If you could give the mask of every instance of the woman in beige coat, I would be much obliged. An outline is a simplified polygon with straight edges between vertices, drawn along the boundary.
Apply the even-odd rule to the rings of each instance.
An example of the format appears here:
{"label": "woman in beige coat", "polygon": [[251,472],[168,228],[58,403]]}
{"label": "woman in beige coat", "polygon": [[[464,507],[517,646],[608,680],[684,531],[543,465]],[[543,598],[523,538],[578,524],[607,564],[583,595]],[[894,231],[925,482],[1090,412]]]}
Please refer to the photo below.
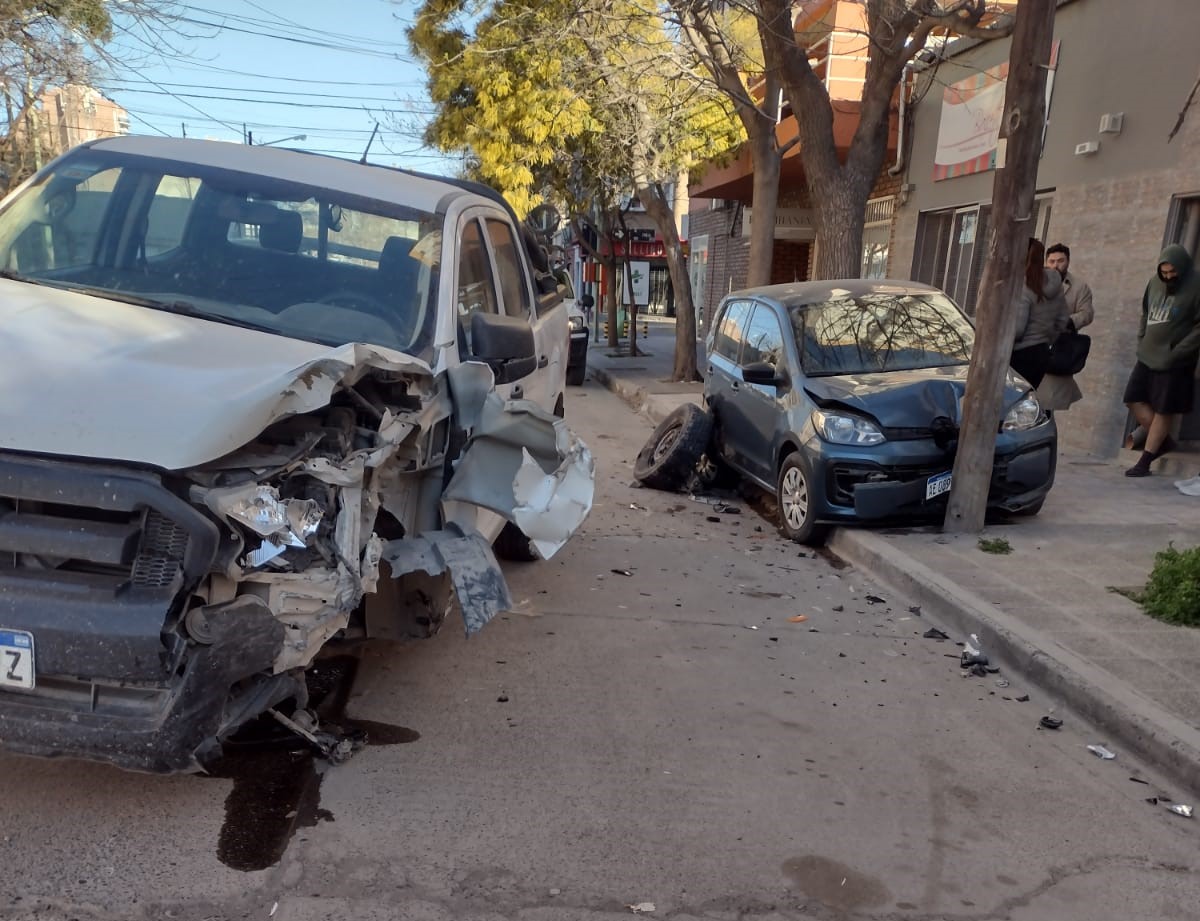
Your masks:
{"label": "woman in beige coat", "polygon": [[[1064,282],[1064,294],[1069,312],[1070,328],[1079,331],[1094,320],[1094,311],[1091,291],[1087,283],[1069,273],[1070,251],[1066,245],[1058,242],[1047,249],[1046,266],[1058,271]],[[1046,374],[1037,390],[1037,397],[1044,410],[1066,410],[1072,404],[1082,398],[1082,393],[1073,376]]]}

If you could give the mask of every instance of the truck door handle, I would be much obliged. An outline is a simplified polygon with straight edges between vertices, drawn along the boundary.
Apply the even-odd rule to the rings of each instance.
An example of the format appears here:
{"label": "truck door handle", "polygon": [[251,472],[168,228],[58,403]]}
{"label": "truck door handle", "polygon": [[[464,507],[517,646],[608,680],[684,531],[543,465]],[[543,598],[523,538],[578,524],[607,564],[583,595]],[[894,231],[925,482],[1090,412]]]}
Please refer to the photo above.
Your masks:
{"label": "truck door handle", "polygon": [[538,364],[538,368],[545,368],[548,364],[548,358],[544,355],[539,357]]}
{"label": "truck door handle", "polygon": [[731,382],[731,389],[736,391],[740,389],[740,382],[735,380]]}

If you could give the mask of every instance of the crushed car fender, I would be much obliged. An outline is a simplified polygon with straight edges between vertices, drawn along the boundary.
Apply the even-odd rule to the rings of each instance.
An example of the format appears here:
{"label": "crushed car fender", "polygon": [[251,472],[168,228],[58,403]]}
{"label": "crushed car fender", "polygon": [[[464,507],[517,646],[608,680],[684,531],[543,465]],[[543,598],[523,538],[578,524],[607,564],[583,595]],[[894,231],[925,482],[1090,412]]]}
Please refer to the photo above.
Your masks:
{"label": "crushed car fender", "polygon": [[389,564],[392,572],[399,575],[419,570],[433,576],[448,571],[461,609],[467,636],[475,634],[499,612],[511,610],[512,602],[505,580],[489,542],[479,533],[463,534],[456,530],[425,532],[416,537],[384,542],[382,549],[382,559]]}
{"label": "crushed car fender", "polygon": [[[443,496],[443,502],[459,502],[496,512],[522,529],[544,559],[550,558],[580,526],[592,507],[595,474],[594,461],[585,443],[568,430],[564,421],[528,401],[503,401],[493,394],[484,401],[479,418]],[[453,520],[452,513],[447,509],[447,520]]]}

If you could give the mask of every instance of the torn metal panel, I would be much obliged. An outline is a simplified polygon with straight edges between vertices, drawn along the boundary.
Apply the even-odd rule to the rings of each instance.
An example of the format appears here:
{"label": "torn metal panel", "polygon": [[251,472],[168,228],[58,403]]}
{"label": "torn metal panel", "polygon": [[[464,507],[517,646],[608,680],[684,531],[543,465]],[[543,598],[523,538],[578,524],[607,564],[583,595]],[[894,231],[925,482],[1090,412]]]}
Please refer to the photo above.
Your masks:
{"label": "torn metal panel", "polygon": [[543,558],[550,558],[582,523],[591,509],[594,491],[594,461],[585,443],[568,430],[564,421],[525,401],[502,402],[494,395],[485,402],[478,427],[468,444],[443,495],[448,520],[454,520],[452,501],[493,511],[514,522],[534,543]]}
{"label": "torn metal panel", "polygon": [[462,535],[454,530],[426,532],[420,536],[384,543],[382,557],[396,577],[418,570],[433,576],[448,571],[461,609],[467,636],[475,634],[499,612],[511,610],[512,602],[504,577],[490,544],[481,534],[473,533]]}

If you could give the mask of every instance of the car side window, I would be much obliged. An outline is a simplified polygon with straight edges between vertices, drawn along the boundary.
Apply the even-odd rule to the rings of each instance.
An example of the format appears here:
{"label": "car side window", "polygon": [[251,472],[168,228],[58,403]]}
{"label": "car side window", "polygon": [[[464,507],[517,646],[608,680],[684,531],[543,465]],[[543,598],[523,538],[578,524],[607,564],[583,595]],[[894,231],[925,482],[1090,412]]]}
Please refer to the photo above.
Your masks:
{"label": "car side window", "polygon": [[752,305],[750,302],[736,301],[728,305],[722,318],[715,337],[713,349],[714,353],[737,362]]}
{"label": "car side window", "polygon": [[479,222],[471,219],[464,227],[459,245],[457,303],[460,343],[465,345],[468,353],[470,349],[470,315],[477,312],[498,313],[498,299],[490,261]]}
{"label": "car side window", "polygon": [[767,306],[758,303],[755,307],[746,330],[740,364],[744,367],[752,364],[765,362],[779,367],[784,361],[783,337],[779,321],[774,310]]}
{"label": "car side window", "polygon": [[518,242],[510,226],[500,219],[486,219],[488,232],[493,248],[503,300],[504,311],[507,316],[528,319],[531,314],[531,300],[526,273],[517,250]]}

